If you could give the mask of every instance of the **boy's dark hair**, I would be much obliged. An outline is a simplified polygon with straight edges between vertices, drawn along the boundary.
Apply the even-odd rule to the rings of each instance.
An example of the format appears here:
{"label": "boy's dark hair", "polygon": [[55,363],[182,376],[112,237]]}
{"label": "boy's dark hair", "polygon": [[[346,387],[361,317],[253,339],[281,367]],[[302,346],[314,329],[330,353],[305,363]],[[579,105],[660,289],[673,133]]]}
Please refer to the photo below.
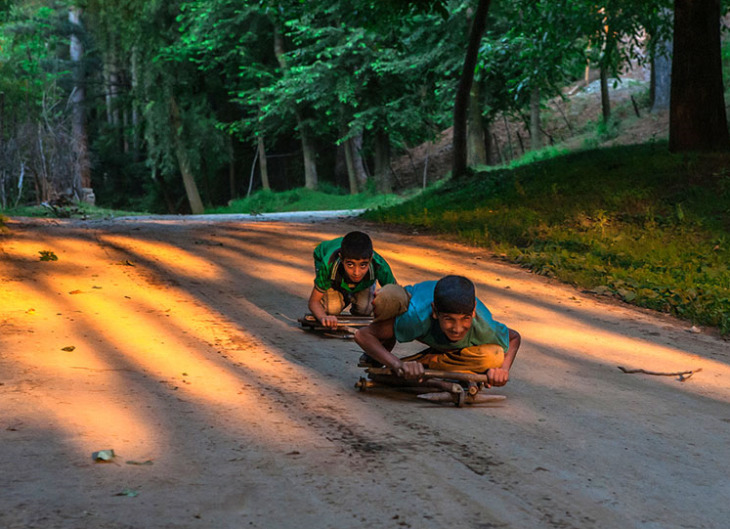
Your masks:
{"label": "boy's dark hair", "polygon": [[373,246],[370,237],[365,233],[357,231],[353,231],[345,235],[342,241],[340,251],[340,255],[342,259],[370,259],[373,254]]}
{"label": "boy's dark hair", "polygon": [[454,275],[442,277],[437,283],[434,290],[434,306],[437,312],[460,314],[471,314],[476,306],[476,297],[474,283],[465,277]]}

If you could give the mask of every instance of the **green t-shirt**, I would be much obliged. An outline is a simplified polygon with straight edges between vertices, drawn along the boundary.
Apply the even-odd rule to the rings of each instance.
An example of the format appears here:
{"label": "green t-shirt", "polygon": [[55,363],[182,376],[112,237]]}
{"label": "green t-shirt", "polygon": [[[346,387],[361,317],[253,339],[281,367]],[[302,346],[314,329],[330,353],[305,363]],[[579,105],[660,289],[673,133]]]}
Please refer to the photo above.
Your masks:
{"label": "green t-shirt", "polygon": [[324,241],[317,246],[314,251],[315,276],[314,285],[317,290],[323,292],[331,288],[347,293],[355,293],[370,288],[376,281],[382,286],[396,282],[390,267],[383,257],[374,251],[370,264],[368,273],[360,282],[351,287],[346,279],[344,269],[340,255],[340,249],[343,236],[329,241]]}
{"label": "green t-shirt", "polygon": [[401,343],[417,340],[439,351],[452,351],[466,347],[487,344],[499,344],[506,353],[509,346],[509,330],[505,325],[494,320],[490,312],[482,302],[477,299],[476,316],[472,321],[472,325],[465,338],[457,342],[451,342],[442,331],[437,320],[432,317],[432,306],[434,290],[437,281],[428,281],[404,287],[411,296],[408,310],[403,314],[395,318],[394,331],[396,340]]}

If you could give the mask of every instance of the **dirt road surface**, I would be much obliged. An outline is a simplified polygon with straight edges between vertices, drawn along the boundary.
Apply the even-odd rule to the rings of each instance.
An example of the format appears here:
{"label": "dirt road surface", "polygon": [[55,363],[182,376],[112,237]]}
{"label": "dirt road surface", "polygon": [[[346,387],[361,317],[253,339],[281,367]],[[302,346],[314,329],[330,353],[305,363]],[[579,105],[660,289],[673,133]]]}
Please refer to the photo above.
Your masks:
{"label": "dirt road surface", "polygon": [[[608,529],[727,528],[730,518],[730,377],[728,342],[705,332],[688,332],[691,325],[595,297],[503,263],[482,251],[416,233],[395,233],[346,218],[259,219],[160,218],[88,222],[14,219],[0,242],[0,525],[3,529],[382,528],[539,528]],[[500,405],[463,407],[426,403],[404,394],[356,392],[358,348],[352,341],[322,338],[302,331],[295,320],[304,313],[313,278],[312,251],[317,242],[363,227],[372,235],[377,250],[390,261],[402,285],[456,273],[470,276],[497,319],[520,331],[524,340],[508,385],[495,391],[508,397]],[[670,372],[702,369],[684,382],[672,377],[622,373],[618,367]],[[117,456],[110,462],[93,461],[92,453],[112,449]],[[404,354],[420,350],[415,343],[395,349]],[[39,252],[52,252],[57,261],[41,261]]]}

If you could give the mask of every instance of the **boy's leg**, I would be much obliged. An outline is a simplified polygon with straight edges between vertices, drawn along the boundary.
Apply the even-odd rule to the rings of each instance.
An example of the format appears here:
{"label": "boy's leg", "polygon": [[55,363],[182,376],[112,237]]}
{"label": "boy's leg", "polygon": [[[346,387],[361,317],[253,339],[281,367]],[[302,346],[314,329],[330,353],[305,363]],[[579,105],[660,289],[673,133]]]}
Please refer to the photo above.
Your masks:
{"label": "boy's leg", "polygon": [[[362,353],[359,359],[358,363],[358,367],[383,367],[383,364],[377,361],[371,357],[366,353]],[[380,343],[389,351],[392,352],[393,348],[395,347],[396,341],[395,337],[394,337]]]}
{"label": "boy's leg", "polygon": [[361,316],[367,316],[372,314],[373,310],[372,302],[374,297],[375,286],[374,284],[369,288],[351,295],[351,308],[350,310],[351,314]]}
{"label": "boy's leg", "polygon": [[469,372],[478,374],[485,373],[488,369],[501,367],[504,361],[504,352],[501,346],[494,344],[486,344],[464,348],[460,350],[448,352],[440,352],[430,348],[400,360],[407,361],[416,361],[423,364],[425,368],[444,371],[463,372]]}
{"label": "boy's leg", "polygon": [[334,289],[331,288],[325,291],[321,301],[326,314],[329,315],[339,315],[346,306],[346,302],[342,293]]}

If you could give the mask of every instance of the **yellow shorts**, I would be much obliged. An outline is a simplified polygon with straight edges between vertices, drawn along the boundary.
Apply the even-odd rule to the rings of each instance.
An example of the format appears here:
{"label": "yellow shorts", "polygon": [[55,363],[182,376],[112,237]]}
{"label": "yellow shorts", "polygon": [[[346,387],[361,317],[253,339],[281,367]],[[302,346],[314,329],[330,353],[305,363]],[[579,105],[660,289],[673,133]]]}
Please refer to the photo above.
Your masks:
{"label": "yellow shorts", "polygon": [[485,373],[488,369],[502,367],[504,360],[504,352],[501,346],[494,344],[483,344],[485,345],[474,346],[448,352],[440,352],[430,348],[410,356],[400,359],[404,361],[415,361],[423,364],[425,368],[444,371],[474,373],[478,374]]}
{"label": "yellow shorts", "polygon": [[372,306],[373,294],[375,290],[375,285],[369,288],[350,295],[346,298],[341,292],[331,288],[325,291],[321,302],[326,314],[331,315],[338,315],[349,305],[351,305],[350,313],[354,315],[366,316],[372,314],[373,308]]}

